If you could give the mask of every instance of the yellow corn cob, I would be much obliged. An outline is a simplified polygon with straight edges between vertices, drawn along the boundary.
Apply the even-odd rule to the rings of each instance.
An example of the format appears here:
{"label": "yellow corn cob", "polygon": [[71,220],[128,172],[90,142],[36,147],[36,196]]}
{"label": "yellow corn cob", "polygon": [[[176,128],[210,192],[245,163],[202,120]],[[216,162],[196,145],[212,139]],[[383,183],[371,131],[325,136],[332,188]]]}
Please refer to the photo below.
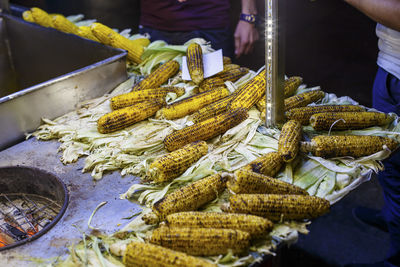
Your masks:
{"label": "yellow corn cob", "polygon": [[137,122],[147,119],[153,115],[164,105],[164,101],[161,99],[153,99],[155,100],[144,101],[128,107],[121,109],[116,110],[107,114],[106,114],[99,118],[97,123],[98,131],[103,134],[112,132],[123,129]]}
{"label": "yellow corn cob", "polygon": [[154,230],[151,236],[150,243],[155,244],[175,250],[184,252],[190,255],[203,256],[211,256],[225,254],[231,251],[235,254],[239,254],[246,251],[250,244],[250,237],[249,233],[243,231],[230,229],[200,228],[187,228],[167,227],[160,227]]}
{"label": "yellow corn cob", "polygon": [[251,162],[247,165],[241,168],[244,170],[247,170],[273,177],[276,175],[283,165],[283,160],[279,154],[278,152],[270,152],[258,158]]}
{"label": "yellow corn cob", "polygon": [[296,157],[299,150],[301,138],[302,138],[302,126],[298,121],[294,120],[290,120],[283,125],[279,138],[278,143],[278,153],[282,156],[283,161],[287,162],[291,162]]}
{"label": "yellow corn cob", "polygon": [[204,79],[203,66],[203,62],[202,49],[200,45],[196,43],[193,43],[188,46],[186,54],[187,54],[187,64],[189,73],[191,78],[194,83],[198,84]]}
{"label": "yellow corn cob", "polygon": [[141,57],[144,51],[144,49],[142,45],[138,42],[133,41],[117,33],[113,34],[109,34],[109,41],[111,46],[117,48],[122,49],[127,51],[127,59],[137,64],[142,62]]}
{"label": "yellow corn cob", "polygon": [[227,57],[228,56],[223,56],[223,64],[225,65],[233,63],[232,62],[231,58]]}
{"label": "yellow corn cob", "polygon": [[210,262],[204,259],[199,258],[188,255],[186,253],[180,252],[152,244],[139,242],[131,242],[126,248],[123,259],[123,264],[128,267],[137,267],[135,266],[146,267],[160,266],[167,267],[185,267],[189,266],[200,267],[217,267],[217,265]]}
{"label": "yellow corn cob", "polygon": [[232,191],[237,194],[244,193],[255,193],[286,194],[299,194],[308,195],[307,191],[299,187],[279,180],[265,175],[242,169],[238,169],[234,173],[229,179],[227,183],[227,187]]}
{"label": "yellow corn cob", "polygon": [[200,140],[207,140],[214,137],[224,133],[231,128],[237,125],[248,117],[247,110],[245,109],[236,109],[234,110],[230,110],[224,113],[212,118],[196,123],[192,125],[176,131],[166,136],[164,140],[164,145],[168,151],[172,151],[184,146],[189,143]]}
{"label": "yellow corn cob", "polygon": [[140,90],[150,88],[158,88],[170,78],[176,74],[179,70],[179,64],[178,62],[174,60],[170,60],[160,66],[150,74],[147,76],[140,82],[135,85],[132,90]]}
{"label": "yellow corn cob", "polygon": [[77,34],[79,36],[88,39],[98,42],[101,42],[97,38],[92,32],[91,28],[88,26],[79,26]]}
{"label": "yellow corn cob", "polygon": [[153,162],[149,167],[146,174],[149,178],[158,183],[170,181],[175,178],[179,176],[188,168],[194,163],[199,160],[202,156],[206,155],[208,151],[208,147],[206,142],[202,141],[198,141],[189,144],[185,146],[166,155],[160,157]]}
{"label": "yellow corn cob", "polygon": [[315,106],[310,106],[295,108],[293,108],[285,112],[285,115],[288,120],[295,120],[299,121],[302,125],[308,125],[309,123],[310,118],[313,114],[325,112],[351,112],[366,111],[364,110],[366,109],[361,106],[355,105],[319,105]]}
{"label": "yellow corn cob", "polygon": [[341,136],[316,136],[312,138],[311,142],[301,142],[301,151],[306,152],[310,152],[315,156],[327,158],[334,157],[348,156],[357,157],[366,156],[383,150],[383,146],[386,145],[390,150],[394,150],[398,146],[398,142],[392,139],[387,137],[375,136],[359,136],[355,135]]}
{"label": "yellow corn cob", "polygon": [[144,47],[146,47],[150,44],[150,40],[147,38],[136,38],[138,39],[130,40],[137,44],[139,44]]}
{"label": "yellow corn cob", "polygon": [[77,26],[62,15],[53,15],[52,18],[53,27],[58,30],[66,33],[77,34],[79,29],[78,26]]}
{"label": "yellow corn cob", "polygon": [[314,129],[318,131],[323,130],[336,130],[359,129],[374,126],[380,126],[385,125],[393,121],[393,117],[388,114],[380,112],[366,112],[332,112],[318,113],[311,116],[310,120],[310,124]]}
{"label": "yellow corn cob", "polygon": [[32,12],[29,10],[27,10],[22,13],[22,18],[26,21],[33,23],[35,22],[34,17],[33,19]]}
{"label": "yellow corn cob", "polygon": [[107,26],[101,23],[95,22],[97,23],[93,23],[90,27],[94,36],[102,43],[106,45],[111,45],[111,36],[112,36],[116,34],[119,34]]}
{"label": "yellow corn cob", "polygon": [[211,77],[203,80],[199,85],[199,92],[203,92],[208,91],[214,89],[218,87],[226,87],[225,83],[224,82],[221,78],[217,77]]}
{"label": "yellow corn cob", "polygon": [[235,97],[230,104],[229,108],[231,109],[240,108],[244,108],[248,109],[252,107],[265,93],[265,89],[266,83],[265,81],[266,77],[265,78],[266,73],[264,69],[251,80],[238,90]]}
{"label": "yellow corn cob", "polygon": [[50,15],[45,11],[39,8],[35,7],[34,7],[30,9],[32,17],[36,23],[42,26],[47,27],[53,27],[52,19]]}
{"label": "yellow corn cob", "polygon": [[160,110],[156,116],[158,118],[164,118],[170,120],[181,118],[194,112],[202,108],[203,107],[229,95],[229,90],[223,87],[219,87],[202,93],[200,93],[173,103]]}
{"label": "yellow corn cob", "polygon": [[267,218],[273,221],[288,220],[312,219],[320,216],[328,212],[330,208],[330,204],[328,200],[314,196],[304,195],[293,195],[271,194],[237,194],[231,196],[229,200],[229,207],[222,207],[233,213],[238,213],[251,214]]}
{"label": "yellow corn cob", "polygon": [[218,197],[219,194],[225,190],[227,177],[226,174],[217,173],[193,182],[174,191],[155,203],[152,207],[153,213],[148,213],[142,217],[145,222],[151,224],[164,220],[167,215],[178,212],[187,211],[194,211],[202,206]]}
{"label": "yellow corn cob", "polygon": [[228,71],[234,69],[239,69],[240,67],[240,65],[229,63],[231,64],[227,64],[223,65],[223,71],[222,71],[215,75],[217,75],[223,73],[223,72]]}
{"label": "yellow corn cob", "polygon": [[285,111],[289,110],[293,108],[302,107],[306,106],[311,103],[319,100],[323,98],[325,94],[324,93],[323,91],[319,90],[310,90],[310,91],[290,97],[285,99],[284,102],[285,107]]}
{"label": "yellow corn cob", "polygon": [[302,84],[303,80],[302,77],[297,76],[293,76],[291,77],[290,77],[284,81],[284,97],[287,98],[293,95],[301,84]]}
{"label": "yellow corn cob", "polygon": [[218,73],[216,77],[218,77],[222,79],[224,81],[229,81],[234,82],[241,78],[242,76],[246,75],[249,71],[249,69],[244,67],[239,67],[241,68],[234,68],[222,71],[223,72]]}
{"label": "yellow corn cob", "polygon": [[197,123],[213,117],[223,113],[227,111],[227,109],[228,105],[235,95],[231,94],[200,109],[192,114],[189,118],[192,122]]}

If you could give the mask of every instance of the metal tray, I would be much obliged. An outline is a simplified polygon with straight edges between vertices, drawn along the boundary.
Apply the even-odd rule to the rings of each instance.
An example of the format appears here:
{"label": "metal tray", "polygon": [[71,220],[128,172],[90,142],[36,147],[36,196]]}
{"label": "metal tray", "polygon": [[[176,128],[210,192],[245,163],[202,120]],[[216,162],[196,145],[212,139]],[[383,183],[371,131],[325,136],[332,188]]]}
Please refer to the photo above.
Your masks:
{"label": "metal tray", "polygon": [[109,92],[119,84],[127,79],[126,62],[126,51],[110,47],[70,34],[63,33],[51,28],[47,28],[26,22],[16,17],[0,13],[0,151],[23,140],[26,133],[34,130],[40,125],[42,117],[55,118],[75,109],[82,101],[95,98]]}

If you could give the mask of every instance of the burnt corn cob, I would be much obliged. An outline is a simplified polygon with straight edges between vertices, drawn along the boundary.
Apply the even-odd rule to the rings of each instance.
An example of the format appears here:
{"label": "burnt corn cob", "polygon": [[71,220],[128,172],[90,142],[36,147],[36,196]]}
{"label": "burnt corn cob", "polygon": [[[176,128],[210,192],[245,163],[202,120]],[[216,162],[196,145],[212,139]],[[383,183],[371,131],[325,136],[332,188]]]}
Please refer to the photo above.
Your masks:
{"label": "burnt corn cob", "polygon": [[249,72],[249,69],[244,67],[240,67],[238,68],[234,68],[225,70],[217,74],[216,78],[217,77],[223,80],[224,81],[228,81],[235,82],[245,75]]}
{"label": "burnt corn cob", "polygon": [[198,84],[204,79],[203,66],[203,58],[202,49],[200,45],[196,43],[193,43],[188,46],[186,54],[187,54],[187,64],[189,73],[191,78],[194,83]]}
{"label": "burnt corn cob", "polygon": [[185,267],[189,266],[202,267],[217,267],[217,265],[210,262],[204,259],[199,258],[188,255],[186,253],[180,252],[152,244],[139,242],[132,242],[126,246],[126,250],[123,257],[123,264],[128,267],[134,267],[138,266],[145,267],[161,266],[168,267]]}
{"label": "burnt corn cob", "polygon": [[250,234],[246,232],[238,230],[230,229],[200,228],[188,228],[168,227],[160,227],[154,230],[151,236],[150,243],[155,244],[192,255],[199,256],[211,256],[225,254],[231,251],[235,254],[240,254],[246,251],[250,244]]}
{"label": "burnt corn cob", "polygon": [[254,238],[262,236],[270,232],[273,226],[272,222],[265,218],[252,215],[217,212],[202,212],[190,211],[188,212],[180,212],[171,214],[167,216],[165,222],[169,227],[196,228],[217,228],[241,230],[249,233]]}
{"label": "burnt corn cob", "polygon": [[232,191],[237,194],[245,193],[274,194],[299,194],[308,195],[307,191],[297,186],[279,180],[265,175],[246,170],[241,169],[234,171],[234,175],[228,178],[227,187]]}
{"label": "burnt corn cob", "polygon": [[164,220],[167,215],[178,212],[187,211],[194,211],[202,206],[218,197],[226,187],[227,175],[218,173],[206,177],[182,187],[170,193],[160,200],[154,203],[152,207],[153,213],[146,214],[143,219],[146,223],[153,224],[160,220],[160,221]]}
{"label": "burnt corn cob", "polygon": [[243,170],[247,170],[273,177],[276,175],[283,165],[283,160],[278,152],[270,152],[254,160],[242,168]]}
{"label": "burnt corn cob", "polygon": [[386,145],[391,151],[398,147],[398,142],[391,138],[378,136],[359,136],[355,135],[339,136],[329,136],[321,135],[312,138],[311,142],[301,142],[301,151],[306,152],[311,152],[315,156],[327,158],[334,157],[340,157],[345,156],[358,157],[370,155],[383,150],[383,146]]}
{"label": "burnt corn cob", "polygon": [[77,34],[79,36],[88,39],[98,42],[100,42],[98,38],[94,35],[90,27],[88,26],[79,26]]}
{"label": "burnt corn cob", "polygon": [[30,9],[32,17],[35,23],[45,27],[53,27],[52,17],[45,11],[37,7],[33,7]]}
{"label": "burnt corn cob", "polygon": [[189,143],[200,140],[207,140],[224,133],[231,128],[237,125],[249,117],[246,109],[236,109],[234,110],[229,110],[226,112],[209,119],[202,121],[186,127],[180,130],[173,132],[165,137],[164,141],[164,145],[168,151],[172,151],[184,146]]}
{"label": "burnt corn cob", "polygon": [[286,111],[291,109],[294,108],[307,106],[309,104],[317,101],[323,98],[325,94],[323,91],[319,90],[310,90],[310,91],[287,98],[284,100],[285,110]]}
{"label": "burnt corn cob", "polygon": [[144,101],[128,107],[121,109],[116,110],[104,115],[98,119],[97,126],[99,132],[104,134],[113,132],[119,130],[123,129],[137,122],[147,119],[153,115],[164,105],[164,101],[161,99],[153,99],[155,100]]}
{"label": "burnt corn cob", "polygon": [[355,105],[319,105],[315,106],[310,106],[295,108],[293,108],[285,112],[285,115],[288,120],[295,120],[299,121],[302,125],[308,125],[311,116],[317,113],[330,112],[351,112],[366,111],[364,110],[366,109],[361,106]]}
{"label": "burnt corn cob", "polygon": [[217,77],[211,77],[203,80],[199,85],[199,92],[203,92],[208,91],[214,89],[218,87],[226,87],[225,83],[224,82],[221,78]]}
{"label": "burnt corn cob", "polygon": [[207,142],[202,141],[198,141],[187,145],[168,154],[160,157],[151,163],[146,174],[153,181],[158,183],[170,181],[175,178],[179,176],[189,167],[203,156],[207,154],[208,150]]}
{"label": "burnt corn cob", "polygon": [[132,90],[140,90],[150,88],[158,88],[170,78],[179,72],[179,64],[176,60],[171,60],[159,66],[156,70],[155,70],[147,76],[140,82],[135,85]]}
{"label": "burnt corn cob", "polygon": [[158,118],[162,118],[170,120],[181,118],[194,112],[209,104],[210,104],[224,97],[228,96],[230,92],[227,88],[223,87],[219,87],[202,93],[197,94],[173,103],[167,106],[160,110],[156,116]]}
{"label": "burnt corn cob", "polygon": [[296,157],[299,150],[301,138],[302,138],[302,126],[298,121],[294,120],[290,120],[283,125],[279,138],[278,143],[278,153],[282,156],[283,161],[287,162],[291,162]]}
{"label": "burnt corn cob", "polygon": [[231,58],[227,57],[228,56],[223,56],[223,65],[231,64],[232,62]]}
{"label": "burnt corn cob", "polygon": [[227,111],[227,109],[228,105],[235,95],[233,94],[230,95],[225,97],[206,106],[200,109],[192,114],[191,115],[189,119],[190,120],[195,123],[197,123],[213,117],[223,113]]}
{"label": "burnt corn cob", "polygon": [[58,30],[66,33],[77,34],[79,29],[78,26],[77,26],[62,15],[56,14],[58,15],[53,15],[52,18],[53,27]]}
{"label": "burnt corn cob", "polygon": [[232,101],[229,106],[230,109],[240,108],[244,108],[249,109],[265,94],[266,78],[266,73],[265,68],[251,80],[238,90],[235,97]]}
{"label": "burnt corn cob", "polygon": [[118,34],[117,32],[105,25],[101,23],[95,22],[90,27],[94,36],[103,44],[107,45],[111,45],[111,36]]}
{"label": "burnt corn cob", "polygon": [[393,121],[393,117],[388,114],[380,112],[373,112],[365,111],[363,112],[329,112],[319,113],[315,114],[310,117],[310,124],[314,129],[318,131],[323,130],[336,130],[359,129],[374,126],[380,126],[385,125]]}
{"label": "burnt corn cob", "polygon": [[231,196],[229,200],[229,207],[225,207],[229,212],[238,213],[251,214],[267,218],[273,221],[288,220],[312,219],[320,216],[328,212],[330,208],[330,204],[328,200],[314,196],[304,195],[293,195],[271,194],[237,194]]}
{"label": "burnt corn cob", "polygon": [[302,77],[297,76],[293,76],[291,77],[290,77],[284,81],[284,97],[287,98],[293,95],[301,84],[302,84],[303,80]]}

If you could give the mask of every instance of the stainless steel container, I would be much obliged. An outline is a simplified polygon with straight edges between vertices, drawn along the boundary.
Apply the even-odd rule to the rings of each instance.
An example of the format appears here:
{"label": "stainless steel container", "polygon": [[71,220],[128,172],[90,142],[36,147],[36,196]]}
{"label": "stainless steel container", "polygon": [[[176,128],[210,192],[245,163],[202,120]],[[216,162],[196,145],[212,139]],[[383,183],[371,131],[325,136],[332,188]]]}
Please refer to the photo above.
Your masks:
{"label": "stainless steel container", "polygon": [[21,19],[5,14],[0,14],[0,150],[23,140],[25,133],[33,131],[40,125],[42,117],[55,118],[75,109],[82,101],[95,98],[109,92],[119,84],[127,79],[126,64],[126,51],[116,49],[70,34],[66,34],[50,28],[46,28],[26,22]]}

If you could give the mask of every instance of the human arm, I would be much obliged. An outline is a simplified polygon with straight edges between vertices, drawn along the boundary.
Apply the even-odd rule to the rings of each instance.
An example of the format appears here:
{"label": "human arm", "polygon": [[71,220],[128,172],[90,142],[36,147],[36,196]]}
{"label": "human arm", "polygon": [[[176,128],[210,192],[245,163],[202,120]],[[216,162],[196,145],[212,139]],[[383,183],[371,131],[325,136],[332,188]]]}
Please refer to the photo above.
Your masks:
{"label": "human arm", "polygon": [[344,1],[353,6],[375,21],[386,26],[395,30],[400,31],[400,0],[346,0]]}
{"label": "human arm", "polygon": [[[235,54],[237,58],[244,54],[248,54],[253,48],[255,42],[259,39],[259,35],[255,25],[245,21],[239,20],[234,34],[235,44]],[[245,14],[250,14],[257,15],[256,1],[254,0],[242,0],[242,5],[241,12]]]}

